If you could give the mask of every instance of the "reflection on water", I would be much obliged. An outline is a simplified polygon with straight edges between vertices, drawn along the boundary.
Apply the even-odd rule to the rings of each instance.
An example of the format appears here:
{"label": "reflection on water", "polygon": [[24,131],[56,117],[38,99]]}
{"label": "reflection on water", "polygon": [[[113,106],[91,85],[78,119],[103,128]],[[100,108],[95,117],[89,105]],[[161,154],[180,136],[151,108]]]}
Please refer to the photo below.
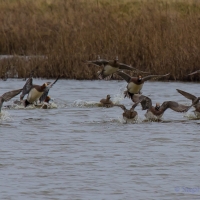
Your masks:
{"label": "reflection on water", "polygon": [[[0,167],[1,171],[0,194],[0,199],[77,199],[160,199],[198,199],[200,194],[199,175],[200,167],[199,156],[199,144],[200,140],[199,131],[199,122],[191,108],[187,113],[177,113],[168,109],[164,114],[160,122],[147,121],[144,115],[146,111],[142,111],[140,105],[135,109],[138,113],[138,121],[125,123],[122,116],[123,110],[116,107],[109,108],[99,107],[99,101],[109,93],[114,103],[122,103],[129,109],[133,103],[128,99],[122,98],[126,85],[125,81],[89,81],[59,80],[49,92],[50,96],[55,99],[53,103],[58,106],[51,109],[42,109],[17,107],[3,108],[0,119],[0,142],[1,150]],[[143,94],[149,96],[154,103],[170,100],[189,105],[191,102],[176,92],[176,87],[194,94],[199,95],[196,91],[199,86],[195,83],[147,82],[143,88]],[[8,79],[8,81],[1,81],[0,90],[2,94],[10,90],[20,88],[26,83],[21,80]],[[41,84],[47,80],[35,79],[34,83]],[[3,105],[12,105],[13,101],[20,97],[16,97],[11,101]]]}

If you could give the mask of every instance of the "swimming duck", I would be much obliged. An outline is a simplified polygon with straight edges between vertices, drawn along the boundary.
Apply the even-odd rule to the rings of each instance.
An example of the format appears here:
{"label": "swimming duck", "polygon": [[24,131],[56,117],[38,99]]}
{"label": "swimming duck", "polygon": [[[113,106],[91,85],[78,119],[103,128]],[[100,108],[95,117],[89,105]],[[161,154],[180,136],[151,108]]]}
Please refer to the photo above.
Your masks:
{"label": "swimming duck", "polygon": [[199,103],[200,97],[197,97],[191,94],[181,90],[177,89],[178,92],[188,99],[192,100],[192,104],[195,109],[195,111],[194,112],[197,117],[200,117],[200,101]]}
{"label": "swimming duck", "polygon": [[107,95],[106,99],[101,99],[100,102],[101,106],[106,107],[108,108],[113,106],[113,102],[109,99],[111,99],[110,95]]}
{"label": "swimming duck", "polygon": [[27,98],[24,102],[24,106],[26,107],[30,104],[34,103],[36,101],[40,98],[41,98],[43,94],[45,94],[44,97],[45,97],[44,99],[42,98],[41,100],[44,100],[46,97],[49,91],[49,90],[55,83],[58,80],[59,76],[51,85],[49,82],[45,83],[44,84],[40,86],[41,85],[33,85],[33,78],[31,78],[33,77],[29,78],[23,88],[22,93],[20,96],[20,100],[22,101],[25,95],[28,94]]}
{"label": "swimming duck", "polygon": [[123,115],[123,119],[127,121],[127,119],[131,119],[136,120],[138,116],[138,113],[134,110],[136,106],[137,106],[139,102],[137,103],[136,103],[129,109],[125,109],[127,108],[123,105],[119,104],[113,105],[116,106],[121,107],[124,111],[122,115]]}
{"label": "swimming duck", "polygon": [[122,78],[128,83],[127,87],[127,91],[124,92],[126,98],[127,97],[128,97],[132,99],[134,94],[140,94],[145,81],[152,79],[156,79],[168,76],[170,73],[163,75],[151,75],[144,77],[143,77],[140,75],[139,75],[136,77],[132,77],[129,75],[121,71],[119,71],[115,73],[117,74]]}
{"label": "swimming duck", "polygon": [[169,108],[173,110],[173,111],[180,112],[186,112],[190,109],[192,105],[190,106],[183,105],[178,103],[174,101],[164,101],[161,106],[160,103],[156,103],[155,107],[153,106],[152,105],[152,101],[149,97],[141,95],[140,99],[142,107],[142,110],[147,110],[147,111],[145,115],[146,118],[152,120],[159,120],[163,115],[165,111]]}
{"label": "swimming duck", "polygon": [[136,71],[143,73],[147,73],[145,72],[143,72],[135,68],[134,68],[131,66],[121,63],[118,62],[118,58],[117,56],[114,60],[110,60],[100,59],[100,57],[97,58],[99,59],[92,61],[87,61],[87,64],[92,64],[98,66],[103,66],[103,69],[102,70],[98,72],[98,77],[101,79],[103,79],[111,75],[121,69],[127,70]]}
{"label": "swimming duck", "polygon": [[0,95],[0,111],[1,113],[1,109],[4,101],[7,102],[8,101],[17,95],[23,90],[21,89],[17,89],[19,90],[15,90],[4,93],[1,97]]}

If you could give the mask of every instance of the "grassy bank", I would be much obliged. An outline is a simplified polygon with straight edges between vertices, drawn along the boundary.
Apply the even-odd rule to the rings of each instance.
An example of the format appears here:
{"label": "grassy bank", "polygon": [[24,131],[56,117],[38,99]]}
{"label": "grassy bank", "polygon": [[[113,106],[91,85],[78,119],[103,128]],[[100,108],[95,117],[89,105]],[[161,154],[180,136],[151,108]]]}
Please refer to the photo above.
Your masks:
{"label": "grassy bank", "polygon": [[37,0],[33,1],[23,0],[0,0],[0,20],[2,24],[0,27],[0,54],[5,55],[41,55],[45,57],[32,57],[29,59],[24,59],[24,57],[0,60],[0,75],[2,76],[5,72],[11,68],[17,68],[20,77],[25,77],[38,65],[37,76],[50,78],[56,76],[61,73],[67,78],[80,79],[96,79],[98,69],[94,66],[86,66],[83,61],[94,59],[99,55],[103,58],[111,59],[118,55],[120,61],[134,66],[142,70],[151,71],[152,74],[163,74],[171,72],[170,80],[199,80],[199,76],[194,76],[189,78],[185,75],[200,68],[200,2],[193,0],[160,0],[149,0],[145,1],[139,0],[119,0],[115,1],[103,0]]}

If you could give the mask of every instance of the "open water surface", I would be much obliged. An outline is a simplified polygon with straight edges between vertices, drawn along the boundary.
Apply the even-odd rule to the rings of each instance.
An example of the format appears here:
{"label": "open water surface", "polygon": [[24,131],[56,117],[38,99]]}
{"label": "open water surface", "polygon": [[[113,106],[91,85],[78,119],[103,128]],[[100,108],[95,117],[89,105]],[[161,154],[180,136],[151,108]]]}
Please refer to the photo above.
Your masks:
{"label": "open water surface", "polygon": [[[120,107],[104,108],[98,106],[98,102],[108,94],[110,94],[114,102],[123,104],[129,109],[132,105],[131,99],[123,99],[123,92],[127,84],[123,81],[91,81],[59,80],[48,93],[54,100],[52,109],[16,108],[3,108],[0,119],[0,200],[31,200],[35,199],[70,200],[80,199],[88,200],[149,199],[155,200],[176,199],[200,199],[200,121],[194,117],[193,108],[186,113],[177,113],[169,109],[164,114],[161,122],[155,122],[145,121],[145,111],[141,111],[141,106],[136,107],[139,117],[137,122],[125,124],[122,115],[123,111]],[[163,82],[145,82],[142,93],[152,99],[153,103],[174,100],[188,105],[192,102],[176,92],[176,87],[199,96],[199,83]],[[5,81],[0,81],[0,94],[15,89],[22,88],[25,82],[20,79],[9,79]],[[42,84],[48,80],[34,79],[34,84]],[[11,105],[19,96],[7,102],[3,105]]]}

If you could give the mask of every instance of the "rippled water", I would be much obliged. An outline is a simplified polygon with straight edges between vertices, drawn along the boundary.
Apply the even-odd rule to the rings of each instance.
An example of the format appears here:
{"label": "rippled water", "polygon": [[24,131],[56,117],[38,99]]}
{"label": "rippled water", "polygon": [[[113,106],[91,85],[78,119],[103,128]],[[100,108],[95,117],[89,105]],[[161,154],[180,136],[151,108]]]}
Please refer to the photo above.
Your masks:
{"label": "rippled water", "polygon": [[[110,94],[113,101],[124,104],[129,109],[132,104],[131,100],[123,98],[123,92],[126,86],[126,81],[89,81],[59,80],[50,91],[50,95],[54,100],[55,108],[45,110],[29,108],[25,109],[20,108],[4,109],[2,111],[0,122],[0,199],[24,200],[37,199],[86,199],[109,199],[159,199],[199,199],[200,193],[200,157],[199,148],[200,136],[199,129],[200,121],[194,118],[192,108],[187,114],[177,113],[168,109],[163,116],[163,122],[153,122],[145,121],[144,112],[139,105],[136,109],[139,115],[138,123],[123,124],[122,109],[118,107],[109,108],[97,107],[99,100]],[[198,95],[199,84],[174,82],[147,82],[143,88],[143,94],[152,98],[153,103],[169,100],[175,100],[181,103],[190,104],[191,102],[175,91],[176,88]],[[21,88],[25,82],[21,80],[9,79],[5,81],[0,81],[0,90],[1,94],[10,90]],[[34,83],[41,84],[47,80],[34,79]],[[5,105],[12,105],[12,100],[4,104]],[[20,98],[16,96],[13,100]]]}

